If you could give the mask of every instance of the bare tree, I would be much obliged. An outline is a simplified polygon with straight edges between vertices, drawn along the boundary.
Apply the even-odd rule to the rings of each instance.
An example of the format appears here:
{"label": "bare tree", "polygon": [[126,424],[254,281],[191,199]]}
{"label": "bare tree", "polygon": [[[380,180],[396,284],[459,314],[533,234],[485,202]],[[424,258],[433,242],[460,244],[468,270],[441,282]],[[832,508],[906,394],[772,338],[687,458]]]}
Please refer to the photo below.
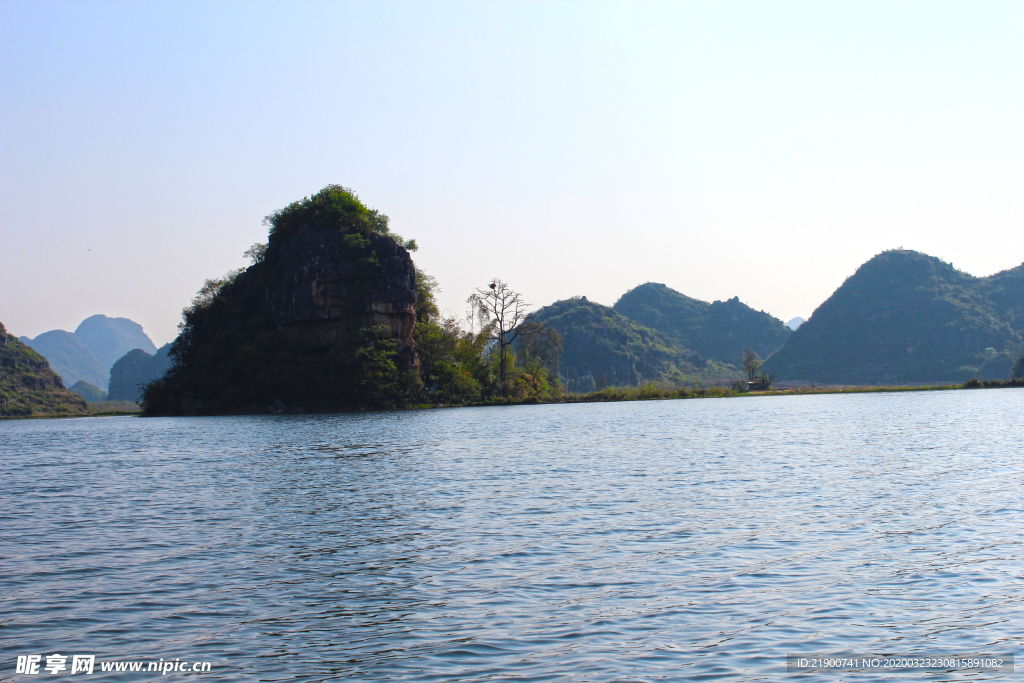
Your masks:
{"label": "bare tree", "polygon": [[513,290],[501,279],[493,279],[486,289],[477,288],[467,301],[480,316],[481,320],[486,319],[490,321],[492,326],[491,339],[497,343],[500,357],[500,381],[505,387],[508,371],[508,356],[509,348],[520,333],[520,326],[526,318],[527,310],[530,305],[524,301],[521,294]]}

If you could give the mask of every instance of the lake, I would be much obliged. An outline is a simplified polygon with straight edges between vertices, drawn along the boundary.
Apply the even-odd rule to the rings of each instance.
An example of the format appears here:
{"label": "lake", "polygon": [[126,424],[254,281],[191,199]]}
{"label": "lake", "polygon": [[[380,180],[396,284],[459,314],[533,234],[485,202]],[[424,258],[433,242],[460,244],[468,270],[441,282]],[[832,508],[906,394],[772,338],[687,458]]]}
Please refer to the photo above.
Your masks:
{"label": "lake", "polygon": [[[210,660],[210,673],[176,676],[206,680],[599,681],[711,680],[758,681],[785,679],[787,653],[1014,653],[1024,637],[1024,389],[1002,389],[451,409],[385,413],[166,419],[108,418],[0,422],[0,534],[3,556],[3,680],[40,678],[15,675],[15,655],[92,654],[101,660]],[[1020,680],[1020,673],[948,674],[800,673],[799,680]],[[152,680],[153,673],[103,674],[103,680]]]}

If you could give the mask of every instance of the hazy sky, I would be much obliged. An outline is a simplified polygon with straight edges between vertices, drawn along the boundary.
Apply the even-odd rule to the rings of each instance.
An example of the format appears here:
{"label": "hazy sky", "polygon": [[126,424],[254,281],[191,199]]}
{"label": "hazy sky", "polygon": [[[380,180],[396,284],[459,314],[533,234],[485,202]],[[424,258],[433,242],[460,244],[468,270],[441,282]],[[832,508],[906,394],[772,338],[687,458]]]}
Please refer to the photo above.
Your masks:
{"label": "hazy sky", "polygon": [[32,2],[0,3],[0,320],[17,336],[68,328],[95,312],[138,320],[158,345],[174,338],[181,311],[205,280],[244,264],[243,251],[266,236],[263,216],[332,182],[345,185],[392,218],[393,230],[420,243],[415,262],[442,282],[441,305],[461,315],[467,294],[493,277],[506,279],[537,307],[577,294],[610,305],[629,288],[653,280],[704,300],[738,297],[781,318],[807,317],[864,261],[884,249],[902,246],[934,254],[979,277],[1019,265],[1024,253],[1024,2],[582,2],[287,2]]}

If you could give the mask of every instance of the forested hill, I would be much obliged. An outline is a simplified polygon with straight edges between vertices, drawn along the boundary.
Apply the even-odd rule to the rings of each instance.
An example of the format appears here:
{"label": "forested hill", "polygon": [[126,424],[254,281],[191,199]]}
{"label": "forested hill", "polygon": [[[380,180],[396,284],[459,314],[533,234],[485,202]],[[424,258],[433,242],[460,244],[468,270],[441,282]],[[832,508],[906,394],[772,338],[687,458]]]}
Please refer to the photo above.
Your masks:
{"label": "forested hill", "polygon": [[86,412],[86,401],[65,388],[60,377],[52,370],[45,358],[12,335],[0,323],[0,417],[19,417],[44,414],[80,415]]}
{"label": "forested hill", "polygon": [[734,365],[738,364],[745,350],[752,347],[763,357],[769,356],[784,344],[793,332],[782,321],[767,313],[753,309],[736,298],[710,303],[688,297],[662,284],[648,283],[637,287],[624,294],[614,306],[615,311],[640,324],[656,330],[672,340],[702,356]]}
{"label": "forested hill", "polygon": [[130,351],[114,363],[110,371],[110,379],[108,400],[139,402],[145,386],[163,376],[172,367],[172,361],[169,355],[172,344],[166,344],[151,355],[137,348]]}
{"label": "forested hill", "polygon": [[531,314],[530,318],[556,330],[564,338],[559,372],[570,380],[570,391],[589,391],[604,385],[636,385],[643,380],[682,380],[696,376],[706,377],[727,374],[719,365],[708,362],[659,332],[632,321],[609,307],[579,297],[556,302]]}
{"label": "forested hill", "polygon": [[982,279],[963,272],[935,257],[909,250],[893,250],[881,253],[864,264],[794,332],[787,344],[767,361],[765,370],[776,374],[777,379],[856,384],[893,384],[961,382],[979,373],[986,379],[1007,379],[1014,361],[1024,349],[1024,264]]}

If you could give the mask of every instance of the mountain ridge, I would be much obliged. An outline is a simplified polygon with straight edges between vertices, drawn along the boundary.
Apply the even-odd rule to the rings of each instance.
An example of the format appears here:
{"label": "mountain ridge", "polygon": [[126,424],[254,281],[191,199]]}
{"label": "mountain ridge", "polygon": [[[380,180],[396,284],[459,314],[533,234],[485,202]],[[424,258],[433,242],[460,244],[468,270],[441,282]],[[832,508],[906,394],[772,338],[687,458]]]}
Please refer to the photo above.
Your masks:
{"label": "mountain ridge", "polygon": [[615,311],[674,340],[702,357],[737,366],[747,348],[754,348],[763,358],[782,347],[792,332],[782,321],[763,311],[758,311],[743,303],[736,297],[723,301],[707,302],[689,297],[660,283],[648,282],[624,293],[613,307]]}
{"label": "mountain ridge", "polygon": [[85,344],[72,333],[64,330],[53,330],[42,333],[33,339],[23,336],[19,340],[38,352],[48,361],[55,372],[60,375],[65,384],[69,386],[83,380],[99,387],[106,386],[108,379],[108,371]]}
{"label": "mountain ridge", "polygon": [[723,368],[666,338],[659,331],[643,326],[609,307],[589,301],[584,296],[554,302],[531,313],[528,319],[541,323],[562,335],[561,372],[570,382],[569,391],[590,391],[602,385],[636,385],[643,381],[653,380],[682,381],[688,378],[722,376]]}
{"label": "mountain ridge", "polygon": [[1024,349],[1024,265],[981,278],[960,271],[935,257],[911,250],[886,250],[863,264],[794,333],[786,345],[767,360],[764,370],[775,373],[778,379],[857,384],[889,384],[962,382],[978,374],[982,379],[1006,379],[1014,361]]}
{"label": "mountain ridge", "polygon": [[105,391],[108,386],[110,370],[116,361],[133,349],[139,348],[150,354],[156,353],[157,349],[140,324],[126,318],[110,318],[100,313],[87,318],[78,325],[74,333],[63,330],[51,330],[31,338],[23,336],[20,340],[42,354],[63,380],[66,386],[71,386],[82,380],[94,385]]}
{"label": "mountain ridge", "polygon": [[117,360],[133,349],[138,348],[152,355],[157,351],[157,347],[148,336],[141,325],[129,319],[121,317],[112,318],[98,313],[83,320],[76,329],[74,333],[93,353],[101,363],[109,370]]}

